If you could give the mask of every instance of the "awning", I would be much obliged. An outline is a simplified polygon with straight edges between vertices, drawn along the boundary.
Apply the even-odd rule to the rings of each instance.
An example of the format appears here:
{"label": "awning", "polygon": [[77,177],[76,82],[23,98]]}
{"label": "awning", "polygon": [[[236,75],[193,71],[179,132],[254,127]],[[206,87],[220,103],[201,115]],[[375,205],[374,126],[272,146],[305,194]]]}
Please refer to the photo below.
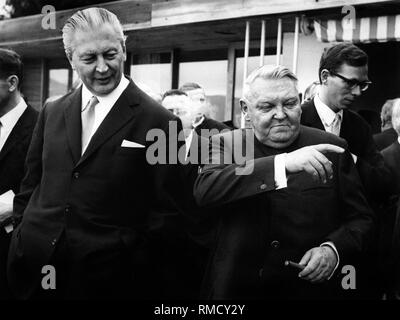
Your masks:
{"label": "awning", "polygon": [[324,42],[339,42],[348,41],[356,43],[384,42],[393,41],[400,41],[400,15],[369,17],[357,19],[350,21],[346,19],[340,20],[327,20],[323,21],[319,20],[314,21],[314,27],[318,40]]}

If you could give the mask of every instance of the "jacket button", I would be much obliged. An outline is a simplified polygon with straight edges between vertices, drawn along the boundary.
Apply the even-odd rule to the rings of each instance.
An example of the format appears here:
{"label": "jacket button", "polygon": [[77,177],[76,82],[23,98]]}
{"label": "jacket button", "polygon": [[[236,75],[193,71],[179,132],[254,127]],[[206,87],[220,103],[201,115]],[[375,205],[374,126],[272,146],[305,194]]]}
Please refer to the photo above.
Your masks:
{"label": "jacket button", "polygon": [[78,179],[80,175],[79,172],[74,172],[73,175],[74,178],[77,179]]}
{"label": "jacket button", "polygon": [[261,184],[260,187],[261,190],[265,190],[267,187],[267,185],[265,184]]}
{"label": "jacket button", "polygon": [[66,206],[65,209],[65,213],[69,213],[71,208],[69,207],[71,206]]}
{"label": "jacket button", "polygon": [[53,246],[56,244],[57,240],[58,239],[53,239],[51,243],[52,243]]}
{"label": "jacket button", "polygon": [[275,240],[271,242],[271,247],[275,249],[279,248],[280,246],[280,242],[276,240]]}

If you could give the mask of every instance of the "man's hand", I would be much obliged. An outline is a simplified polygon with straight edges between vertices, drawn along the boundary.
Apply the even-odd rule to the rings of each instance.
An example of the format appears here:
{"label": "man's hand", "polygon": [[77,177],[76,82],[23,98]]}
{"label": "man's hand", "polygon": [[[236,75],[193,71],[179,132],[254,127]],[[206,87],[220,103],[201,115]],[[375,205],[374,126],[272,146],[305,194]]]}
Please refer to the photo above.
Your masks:
{"label": "man's hand", "polygon": [[330,152],[339,153],[343,153],[344,149],[340,147],[334,145],[328,144],[318,144],[320,145],[307,146],[287,154],[286,157],[286,168],[287,172],[292,173],[296,173],[302,171],[304,171],[312,175],[313,179],[320,182],[326,183],[327,179],[331,179],[333,176],[332,164],[323,154]]}
{"label": "man's hand", "polygon": [[11,204],[1,203],[0,201],[0,223],[4,222],[6,220],[12,216],[13,210],[13,205]]}
{"label": "man's hand", "polygon": [[327,246],[323,246],[319,247],[313,248],[306,252],[302,258],[299,264],[307,266],[298,274],[302,279],[307,280],[313,283],[319,283],[327,280],[332,273],[337,263],[337,258],[335,253],[331,247]]}

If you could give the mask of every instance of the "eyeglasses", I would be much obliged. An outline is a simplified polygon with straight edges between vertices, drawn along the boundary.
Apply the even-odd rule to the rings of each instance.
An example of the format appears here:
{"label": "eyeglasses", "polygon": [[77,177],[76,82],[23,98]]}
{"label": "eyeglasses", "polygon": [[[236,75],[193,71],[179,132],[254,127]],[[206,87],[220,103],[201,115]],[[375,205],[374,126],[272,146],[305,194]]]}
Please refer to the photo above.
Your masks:
{"label": "eyeglasses", "polygon": [[361,91],[366,91],[368,88],[371,83],[372,85],[372,82],[370,81],[363,81],[361,82],[357,80],[353,79],[349,79],[341,75],[334,72],[330,71],[331,74],[338,77],[344,81],[350,90],[352,90],[357,86],[359,86]]}

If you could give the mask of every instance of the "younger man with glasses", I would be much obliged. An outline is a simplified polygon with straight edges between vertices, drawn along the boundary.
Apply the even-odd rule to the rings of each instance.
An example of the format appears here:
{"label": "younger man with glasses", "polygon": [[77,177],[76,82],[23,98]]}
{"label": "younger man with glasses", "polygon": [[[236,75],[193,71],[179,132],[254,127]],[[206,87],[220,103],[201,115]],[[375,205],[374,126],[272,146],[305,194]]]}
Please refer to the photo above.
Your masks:
{"label": "younger man with glasses", "polygon": [[[364,51],[350,43],[340,43],[324,50],[320,61],[319,72],[320,87],[318,93],[313,100],[305,102],[302,106],[302,113],[301,124],[330,132],[347,140],[349,149],[352,155],[364,186],[367,198],[375,210],[391,184],[391,178],[388,170],[385,166],[383,158],[377,149],[373,139],[371,129],[366,121],[351,109],[353,102],[366,90],[371,83],[368,77],[368,57]],[[370,279],[369,287],[374,287]]]}

